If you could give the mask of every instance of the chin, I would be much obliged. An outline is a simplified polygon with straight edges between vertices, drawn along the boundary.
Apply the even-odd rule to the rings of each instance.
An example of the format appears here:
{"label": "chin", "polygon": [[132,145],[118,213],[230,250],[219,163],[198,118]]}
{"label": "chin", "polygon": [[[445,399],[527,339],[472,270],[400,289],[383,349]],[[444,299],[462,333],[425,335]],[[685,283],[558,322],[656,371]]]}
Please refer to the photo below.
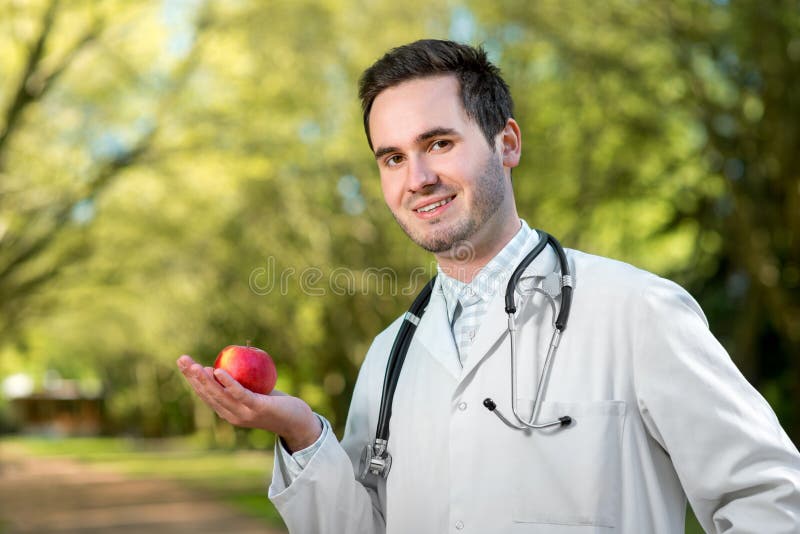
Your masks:
{"label": "chin", "polygon": [[458,231],[458,228],[438,228],[434,231],[430,231],[421,236],[420,234],[414,235],[408,234],[413,241],[422,248],[429,252],[436,254],[440,254],[450,251],[454,254],[460,257],[473,248],[469,238],[472,234],[467,231]]}

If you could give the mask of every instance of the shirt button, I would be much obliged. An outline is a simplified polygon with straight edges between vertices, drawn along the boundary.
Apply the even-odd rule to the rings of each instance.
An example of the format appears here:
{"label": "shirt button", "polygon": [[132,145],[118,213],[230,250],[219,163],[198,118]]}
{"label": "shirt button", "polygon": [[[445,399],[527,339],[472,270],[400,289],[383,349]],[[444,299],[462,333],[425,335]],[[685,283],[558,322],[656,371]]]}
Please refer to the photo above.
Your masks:
{"label": "shirt button", "polygon": [[474,338],[476,334],[476,330],[470,330],[468,333],[468,335],[471,342]]}
{"label": "shirt button", "polygon": [[461,520],[457,521],[456,520],[455,527],[457,530],[461,530],[464,528],[464,524]]}
{"label": "shirt button", "polygon": [[467,408],[467,403],[465,402],[460,402],[458,405],[458,409],[461,411],[465,411]]}

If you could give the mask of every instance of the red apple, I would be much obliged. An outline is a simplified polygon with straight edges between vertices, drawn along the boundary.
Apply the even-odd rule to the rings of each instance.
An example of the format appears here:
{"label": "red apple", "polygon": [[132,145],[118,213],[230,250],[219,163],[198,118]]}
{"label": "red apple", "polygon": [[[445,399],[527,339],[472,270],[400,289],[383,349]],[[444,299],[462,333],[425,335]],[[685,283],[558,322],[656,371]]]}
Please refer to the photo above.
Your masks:
{"label": "red apple", "polygon": [[256,347],[232,345],[224,348],[217,357],[214,364],[215,369],[220,368],[226,371],[244,387],[254,392],[262,394],[268,394],[274,389],[277,378],[277,373],[275,365],[268,353]]}

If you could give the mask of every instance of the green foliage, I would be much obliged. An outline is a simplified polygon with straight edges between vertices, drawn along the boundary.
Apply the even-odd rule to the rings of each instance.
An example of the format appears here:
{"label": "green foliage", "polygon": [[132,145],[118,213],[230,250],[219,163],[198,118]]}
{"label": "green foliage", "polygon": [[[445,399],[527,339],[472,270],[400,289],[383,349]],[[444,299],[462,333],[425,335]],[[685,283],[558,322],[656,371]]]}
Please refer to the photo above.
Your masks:
{"label": "green foliage", "polygon": [[767,395],[796,442],[800,439],[800,338],[800,179],[797,173],[800,141],[800,79],[800,13],[795,2],[779,2],[767,8],[759,2],[606,2],[601,10],[576,10],[576,3],[543,1],[532,11],[526,3],[507,2],[508,9],[488,12],[485,38],[501,50],[513,87],[532,88],[531,97],[521,99],[520,118],[534,136],[526,156],[532,162],[519,175],[521,212],[533,212],[569,244],[636,263],[687,285],[703,304],[714,330],[748,378]]}
{"label": "green foliage", "polygon": [[[556,233],[566,245],[626,260],[685,283],[701,301],[713,327],[744,372],[766,395],[797,442],[800,423],[796,402],[800,385],[800,179],[798,175],[800,18],[794,2],[610,1],[599,7],[560,1],[453,2],[436,7],[413,0],[405,3],[328,1],[268,2],[0,2],[0,368],[0,377],[23,370],[39,378],[48,368],[85,383],[102,383],[113,430],[149,435],[180,434],[200,426],[212,442],[248,444],[248,434],[229,433],[190,396],[173,363],[184,352],[210,365],[222,346],[249,340],[276,356],[280,389],[304,396],[341,431],[357,369],[373,336],[405,308],[432,271],[432,260],[407,240],[384,207],[376,170],[363,136],[355,86],[360,72],[389,47],[423,37],[448,37],[485,45],[511,83],[524,142],[523,164],[513,175],[520,212],[530,224]],[[380,277],[388,267],[394,270],[394,286]]]}

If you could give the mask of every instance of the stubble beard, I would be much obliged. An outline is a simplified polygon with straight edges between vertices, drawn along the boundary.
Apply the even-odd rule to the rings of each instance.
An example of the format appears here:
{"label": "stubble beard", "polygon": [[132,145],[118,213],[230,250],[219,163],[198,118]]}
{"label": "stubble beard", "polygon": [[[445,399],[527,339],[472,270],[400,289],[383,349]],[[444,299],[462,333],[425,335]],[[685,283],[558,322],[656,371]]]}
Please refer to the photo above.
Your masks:
{"label": "stubble beard", "polygon": [[[505,198],[504,177],[503,168],[497,160],[493,150],[489,155],[474,189],[474,201],[462,218],[454,222],[449,228],[445,227],[426,234],[414,231],[393,212],[394,218],[411,240],[427,251],[433,253],[442,253],[457,248],[471,248],[470,238],[475,235],[501,206]],[[426,222],[432,227],[445,226],[439,218]],[[441,193],[441,189],[433,189],[427,194],[431,196]]]}

